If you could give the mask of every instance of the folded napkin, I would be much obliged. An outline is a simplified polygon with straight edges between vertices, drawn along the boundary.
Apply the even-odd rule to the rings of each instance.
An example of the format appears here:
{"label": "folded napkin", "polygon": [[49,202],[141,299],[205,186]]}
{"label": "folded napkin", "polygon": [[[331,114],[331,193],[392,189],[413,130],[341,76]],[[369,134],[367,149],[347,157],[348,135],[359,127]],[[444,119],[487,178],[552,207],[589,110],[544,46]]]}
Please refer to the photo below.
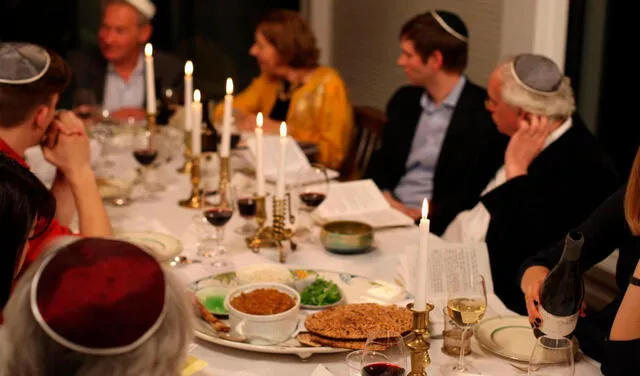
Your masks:
{"label": "folded napkin", "polygon": [[321,364],[319,364],[314,370],[311,375],[312,376],[334,376],[334,374],[327,369],[328,368]]}

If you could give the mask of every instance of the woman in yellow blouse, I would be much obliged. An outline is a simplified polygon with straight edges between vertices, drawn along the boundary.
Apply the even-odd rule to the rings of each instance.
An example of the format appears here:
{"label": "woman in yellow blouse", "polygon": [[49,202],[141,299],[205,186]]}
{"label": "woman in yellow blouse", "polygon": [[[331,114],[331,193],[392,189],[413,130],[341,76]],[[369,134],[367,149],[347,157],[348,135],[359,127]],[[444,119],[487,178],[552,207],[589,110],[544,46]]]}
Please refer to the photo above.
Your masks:
{"label": "woman in yellow blouse", "polygon": [[[255,34],[255,41],[248,53],[257,59],[262,74],[253,80],[249,87],[234,97],[234,111],[237,127],[243,131],[252,131],[255,126],[255,116],[259,111],[265,115],[264,132],[277,134],[281,121],[286,121],[289,134],[299,142],[314,143],[318,148],[318,162],[330,168],[338,169],[346,155],[350,144],[353,122],[352,108],[348,98],[346,86],[336,70],[318,64],[319,51],[316,45],[316,41],[307,23],[296,11],[278,10],[270,13],[258,24]],[[216,108],[216,118],[221,119],[223,110],[222,105]]]}

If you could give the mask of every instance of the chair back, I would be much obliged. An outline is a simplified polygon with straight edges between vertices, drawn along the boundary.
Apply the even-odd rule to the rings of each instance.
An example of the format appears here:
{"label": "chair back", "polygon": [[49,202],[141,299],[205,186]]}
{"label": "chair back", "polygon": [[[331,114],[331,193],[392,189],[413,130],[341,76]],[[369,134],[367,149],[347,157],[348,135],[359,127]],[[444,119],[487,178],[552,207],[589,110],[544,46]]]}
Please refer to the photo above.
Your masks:
{"label": "chair back", "polygon": [[382,134],[382,130],[387,120],[386,116],[384,112],[376,108],[368,106],[354,106],[354,133],[349,151],[341,169],[341,175],[340,180],[345,181],[361,179],[364,176],[373,153],[379,145]]}

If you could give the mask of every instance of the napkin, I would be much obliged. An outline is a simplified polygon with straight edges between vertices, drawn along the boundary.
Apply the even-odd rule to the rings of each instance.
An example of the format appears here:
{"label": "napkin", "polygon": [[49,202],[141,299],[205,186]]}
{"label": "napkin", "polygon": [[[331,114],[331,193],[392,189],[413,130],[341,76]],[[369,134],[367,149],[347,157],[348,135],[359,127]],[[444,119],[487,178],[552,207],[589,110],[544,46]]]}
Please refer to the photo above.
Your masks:
{"label": "napkin", "polygon": [[334,374],[329,371],[324,365],[320,364],[314,369],[314,370],[311,375],[312,376],[334,376]]}
{"label": "napkin", "polygon": [[189,376],[193,375],[208,366],[208,363],[192,355],[189,355],[186,360],[185,365],[181,373],[181,376]]}

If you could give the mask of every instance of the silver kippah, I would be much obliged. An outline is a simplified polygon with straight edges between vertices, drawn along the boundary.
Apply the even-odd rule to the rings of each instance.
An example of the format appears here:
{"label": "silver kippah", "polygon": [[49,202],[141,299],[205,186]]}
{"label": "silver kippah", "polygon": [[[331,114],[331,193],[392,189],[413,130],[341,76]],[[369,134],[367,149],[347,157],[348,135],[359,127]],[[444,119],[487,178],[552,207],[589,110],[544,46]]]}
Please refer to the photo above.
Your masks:
{"label": "silver kippah", "polygon": [[515,57],[510,64],[512,74],[518,84],[527,90],[540,95],[554,95],[559,89],[563,80],[564,76],[556,64],[546,56],[533,54],[522,54]]}
{"label": "silver kippah", "polygon": [[17,85],[30,83],[35,81],[42,77],[49,68],[51,59],[49,53],[43,48],[36,45],[24,43],[9,42],[7,43],[0,43],[0,83]]}
{"label": "silver kippah", "polygon": [[467,42],[468,38],[468,33],[466,27],[460,18],[456,15],[450,12],[439,10],[433,10],[429,12],[433,17],[444,30],[448,33],[453,36],[460,41]]}

